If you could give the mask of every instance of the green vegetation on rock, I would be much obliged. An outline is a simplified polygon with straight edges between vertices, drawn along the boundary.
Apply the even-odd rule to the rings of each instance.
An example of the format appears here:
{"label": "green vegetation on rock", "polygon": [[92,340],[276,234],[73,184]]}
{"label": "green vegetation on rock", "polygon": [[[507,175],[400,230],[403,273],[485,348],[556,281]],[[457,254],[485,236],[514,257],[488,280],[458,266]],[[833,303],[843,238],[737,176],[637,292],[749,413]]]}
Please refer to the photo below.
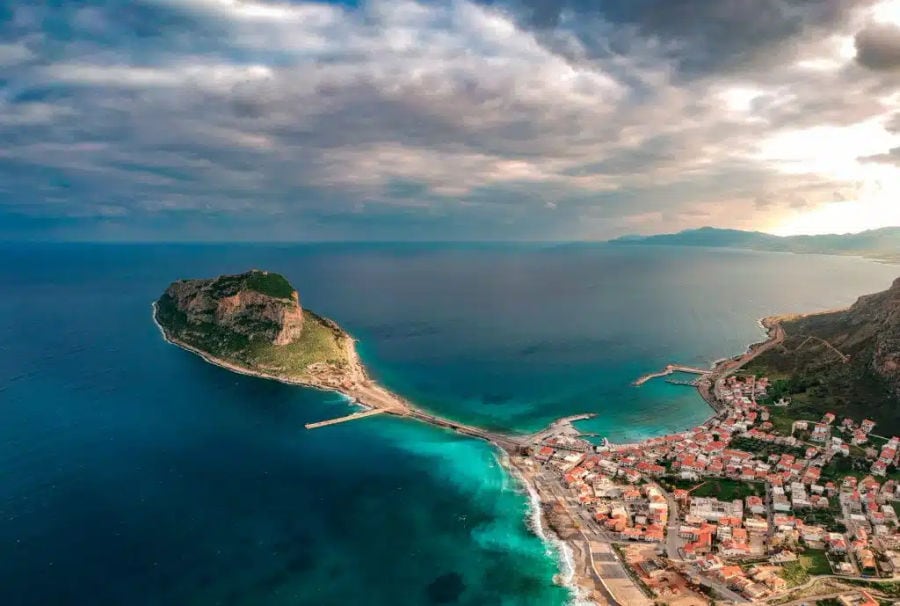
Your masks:
{"label": "green vegetation on rock", "polygon": [[200,280],[174,282],[156,302],[156,319],[170,337],[213,357],[251,370],[281,377],[300,380],[307,379],[312,371],[338,373],[349,367],[347,336],[336,324],[300,307],[293,288],[282,275],[254,270],[243,274]]}
{"label": "green vegetation on rock", "polygon": [[285,277],[277,273],[258,270],[252,270],[242,274],[222,276],[209,281],[212,295],[219,298],[234,295],[243,290],[251,290],[274,298],[290,299],[294,290]]}
{"label": "green vegetation on rock", "polygon": [[298,340],[283,346],[276,346],[259,342],[250,344],[235,356],[252,367],[288,376],[300,377],[304,376],[309,366],[316,363],[323,363],[345,368],[348,362],[345,349],[342,344],[345,335],[337,326],[312,312],[304,309],[304,323],[303,332]]}
{"label": "green vegetation on rock", "polygon": [[245,287],[251,290],[270,296],[280,298],[291,298],[294,290],[287,280],[282,275],[270,272],[252,271],[245,282]]}

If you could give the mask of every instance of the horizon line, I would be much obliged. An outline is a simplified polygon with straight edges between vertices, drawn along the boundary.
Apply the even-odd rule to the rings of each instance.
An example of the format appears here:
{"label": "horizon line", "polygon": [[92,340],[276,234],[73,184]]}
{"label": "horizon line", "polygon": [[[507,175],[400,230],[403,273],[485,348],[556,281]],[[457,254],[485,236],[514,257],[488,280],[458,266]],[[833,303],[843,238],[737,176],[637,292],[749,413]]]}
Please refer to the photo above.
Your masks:
{"label": "horizon line", "polygon": [[660,232],[647,234],[635,233],[628,233],[604,239],[513,239],[484,240],[480,239],[347,239],[296,240],[202,239],[197,240],[177,239],[173,240],[161,239],[98,240],[88,239],[55,239],[47,240],[25,239],[0,239],[0,245],[17,244],[173,244],[207,244],[211,245],[232,244],[266,244],[270,245],[285,244],[455,244],[603,244],[626,238],[648,238],[656,236],[678,235],[684,233],[705,230],[714,230],[761,234],[783,239],[805,237],[850,236],[890,229],[900,229],[900,225],[890,225],[857,231],[839,232],[816,234],[777,234],[766,231],[707,226],[688,228],[674,232]]}

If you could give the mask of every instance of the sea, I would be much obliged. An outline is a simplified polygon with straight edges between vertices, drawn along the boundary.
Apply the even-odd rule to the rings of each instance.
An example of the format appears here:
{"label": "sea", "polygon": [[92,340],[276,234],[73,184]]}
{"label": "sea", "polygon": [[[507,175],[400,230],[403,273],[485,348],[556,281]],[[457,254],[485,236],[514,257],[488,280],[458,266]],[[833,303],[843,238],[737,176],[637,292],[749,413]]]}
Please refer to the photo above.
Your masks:
{"label": "sea", "polygon": [[339,395],[232,374],[164,342],[151,318],[151,302],[174,280],[262,268],[283,273],[298,288],[303,305],[337,321],[357,338],[362,357],[376,378],[422,407],[453,419],[513,433],[534,432],[559,416],[595,412],[596,418],[579,424],[586,431],[621,443],[690,428],[712,414],[693,389],[657,380],[636,388],[631,381],[672,361],[705,367],[763,337],[758,319],[773,313],[821,310],[851,304],[859,294],[885,289],[900,272],[900,267],[849,257],[596,244],[31,244],[0,245],[0,605],[94,605],[563,605],[571,602],[565,554],[534,525],[534,506],[488,444],[413,421],[379,416],[308,432],[303,424],[349,413],[354,406]]}

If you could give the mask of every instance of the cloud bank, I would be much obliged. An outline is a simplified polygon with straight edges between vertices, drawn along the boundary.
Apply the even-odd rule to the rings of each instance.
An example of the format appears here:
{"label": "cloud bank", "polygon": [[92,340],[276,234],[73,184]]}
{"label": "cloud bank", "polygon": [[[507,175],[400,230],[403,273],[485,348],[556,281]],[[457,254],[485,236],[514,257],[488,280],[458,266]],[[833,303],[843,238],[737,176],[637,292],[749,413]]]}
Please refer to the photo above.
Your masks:
{"label": "cloud bank", "polygon": [[248,0],[136,0],[132,2],[65,2],[53,9],[20,0],[0,12],[0,237],[107,239],[590,239],[711,224],[759,228],[773,227],[784,214],[897,189],[900,41],[891,3],[833,0],[623,0],[618,2],[523,0],[423,4],[410,0],[371,0],[354,4]]}

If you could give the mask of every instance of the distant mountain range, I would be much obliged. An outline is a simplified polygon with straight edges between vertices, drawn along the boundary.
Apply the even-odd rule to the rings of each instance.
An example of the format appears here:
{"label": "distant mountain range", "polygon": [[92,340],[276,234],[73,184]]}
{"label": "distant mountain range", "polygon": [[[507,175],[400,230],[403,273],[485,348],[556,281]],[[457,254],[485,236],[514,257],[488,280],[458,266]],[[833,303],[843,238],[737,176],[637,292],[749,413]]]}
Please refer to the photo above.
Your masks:
{"label": "distant mountain range", "polygon": [[627,245],[631,244],[734,248],[779,252],[828,254],[862,256],[880,260],[900,263],[900,227],[888,227],[851,234],[835,234],[808,236],[778,236],[761,232],[746,231],[705,227],[672,234],[665,234],[646,236],[626,236],[610,241],[614,244]]}

